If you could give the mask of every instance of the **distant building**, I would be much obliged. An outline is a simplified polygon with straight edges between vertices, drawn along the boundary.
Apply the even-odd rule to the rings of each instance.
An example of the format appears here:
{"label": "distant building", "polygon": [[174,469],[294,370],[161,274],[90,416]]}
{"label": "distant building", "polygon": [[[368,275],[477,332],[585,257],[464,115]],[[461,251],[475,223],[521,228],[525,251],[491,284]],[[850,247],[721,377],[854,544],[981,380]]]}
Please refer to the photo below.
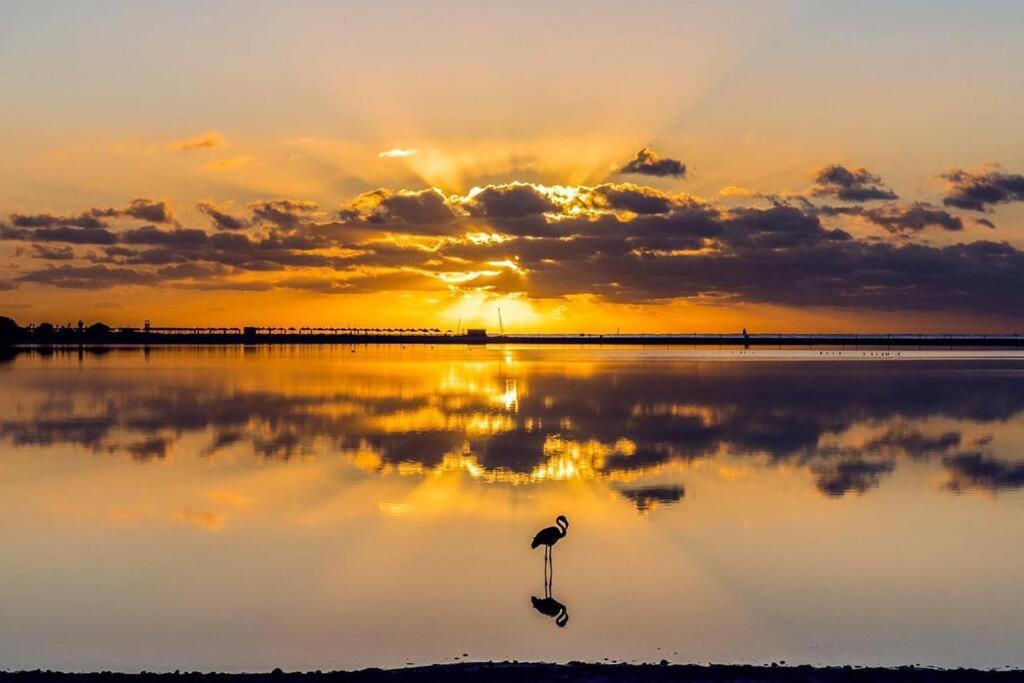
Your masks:
{"label": "distant building", "polygon": [[466,336],[472,338],[487,338],[487,333],[486,329],[482,328],[469,328],[466,332]]}

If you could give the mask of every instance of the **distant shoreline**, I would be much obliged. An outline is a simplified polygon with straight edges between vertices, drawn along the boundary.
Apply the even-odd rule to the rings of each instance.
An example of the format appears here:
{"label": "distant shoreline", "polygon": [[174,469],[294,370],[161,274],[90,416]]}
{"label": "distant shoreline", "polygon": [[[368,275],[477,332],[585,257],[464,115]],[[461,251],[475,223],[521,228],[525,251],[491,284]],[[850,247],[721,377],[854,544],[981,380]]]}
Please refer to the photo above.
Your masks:
{"label": "distant shoreline", "polygon": [[890,349],[959,348],[1024,349],[1024,333],[986,334],[958,333],[937,334],[921,333],[804,333],[749,333],[745,328],[739,333],[671,333],[667,334],[619,333],[511,334],[502,330],[495,336],[483,328],[460,329],[456,332],[434,328],[223,326],[164,327],[151,325],[148,320],[143,327],[115,327],[100,323],[55,326],[48,323],[20,327],[13,319],[0,316],[0,346],[69,347],[94,346],[221,345],[442,345],[557,345],[654,346],[756,348],[871,348]]}
{"label": "distant shoreline", "polygon": [[529,345],[658,346],[754,348],[853,348],[950,349],[957,348],[1024,349],[1024,335],[1015,335],[817,334],[720,334],[608,335],[596,334],[530,335],[368,334],[301,333],[295,332],[250,334],[229,332],[187,331],[162,332],[112,331],[98,334],[67,329],[45,337],[34,336],[29,333],[5,340],[8,345],[39,347],[195,345],[210,346],[245,345],[501,345],[514,344]]}
{"label": "distant shoreline", "polygon": [[826,667],[773,665],[769,666],[738,665],[618,664],[579,663],[556,664],[504,662],[442,664],[394,669],[367,669],[355,671],[311,672],[283,672],[277,669],[270,673],[241,673],[237,674],[189,672],[161,673],[67,673],[46,671],[0,672],[0,681],[6,680],[33,683],[41,681],[150,681],[215,679],[248,681],[335,680],[353,683],[413,682],[436,681],[517,683],[539,681],[557,681],[567,683],[615,682],[710,681],[720,682],[759,681],[849,682],[872,681],[940,681],[1021,680],[1024,670],[943,669],[909,666],[891,668],[839,666]]}

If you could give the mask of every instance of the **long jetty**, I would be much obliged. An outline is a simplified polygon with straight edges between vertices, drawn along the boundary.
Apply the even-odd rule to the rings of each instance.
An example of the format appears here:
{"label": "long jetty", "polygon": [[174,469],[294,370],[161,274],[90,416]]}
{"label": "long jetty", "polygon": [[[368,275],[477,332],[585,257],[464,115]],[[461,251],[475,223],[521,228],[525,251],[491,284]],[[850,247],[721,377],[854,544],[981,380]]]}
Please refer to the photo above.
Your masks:
{"label": "long jetty", "polygon": [[465,333],[442,332],[435,329],[400,329],[307,327],[295,328],[273,327],[185,327],[93,328],[53,328],[43,333],[37,328],[26,328],[15,343],[35,345],[207,345],[316,344],[484,345],[489,344],[546,345],[602,345],[759,348],[857,347],[908,348],[1009,348],[1024,349],[1024,334],[979,335],[975,334],[881,334],[732,334],[718,333],[696,334],[505,334],[489,335],[485,330],[471,330]]}

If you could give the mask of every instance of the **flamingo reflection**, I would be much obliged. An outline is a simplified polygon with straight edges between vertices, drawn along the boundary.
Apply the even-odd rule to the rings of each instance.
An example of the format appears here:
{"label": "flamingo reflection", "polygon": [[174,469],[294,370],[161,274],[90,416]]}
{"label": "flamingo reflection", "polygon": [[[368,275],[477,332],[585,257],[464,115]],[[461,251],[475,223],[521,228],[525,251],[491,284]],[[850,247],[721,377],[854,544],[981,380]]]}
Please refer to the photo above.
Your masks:
{"label": "flamingo reflection", "polygon": [[569,617],[565,605],[550,597],[540,598],[532,596],[531,601],[534,608],[541,613],[547,616],[555,618],[555,623],[560,627],[564,627],[568,623]]}

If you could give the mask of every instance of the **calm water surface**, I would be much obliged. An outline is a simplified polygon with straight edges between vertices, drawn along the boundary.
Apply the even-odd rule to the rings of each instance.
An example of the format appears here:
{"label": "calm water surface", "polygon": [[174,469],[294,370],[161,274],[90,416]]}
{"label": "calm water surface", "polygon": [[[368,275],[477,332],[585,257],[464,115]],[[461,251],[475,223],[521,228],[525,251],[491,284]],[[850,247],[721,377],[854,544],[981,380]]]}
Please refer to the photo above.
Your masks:
{"label": "calm water surface", "polygon": [[[396,666],[467,659],[695,661],[1024,666],[1024,358],[925,353],[900,355],[661,351],[627,349],[330,347],[121,350],[102,353],[22,353],[0,365],[0,668],[265,670]],[[569,534],[554,547],[551,595],[545,595],[543,550],[529,550],[532,536],[562,513],[570,520]]]}

